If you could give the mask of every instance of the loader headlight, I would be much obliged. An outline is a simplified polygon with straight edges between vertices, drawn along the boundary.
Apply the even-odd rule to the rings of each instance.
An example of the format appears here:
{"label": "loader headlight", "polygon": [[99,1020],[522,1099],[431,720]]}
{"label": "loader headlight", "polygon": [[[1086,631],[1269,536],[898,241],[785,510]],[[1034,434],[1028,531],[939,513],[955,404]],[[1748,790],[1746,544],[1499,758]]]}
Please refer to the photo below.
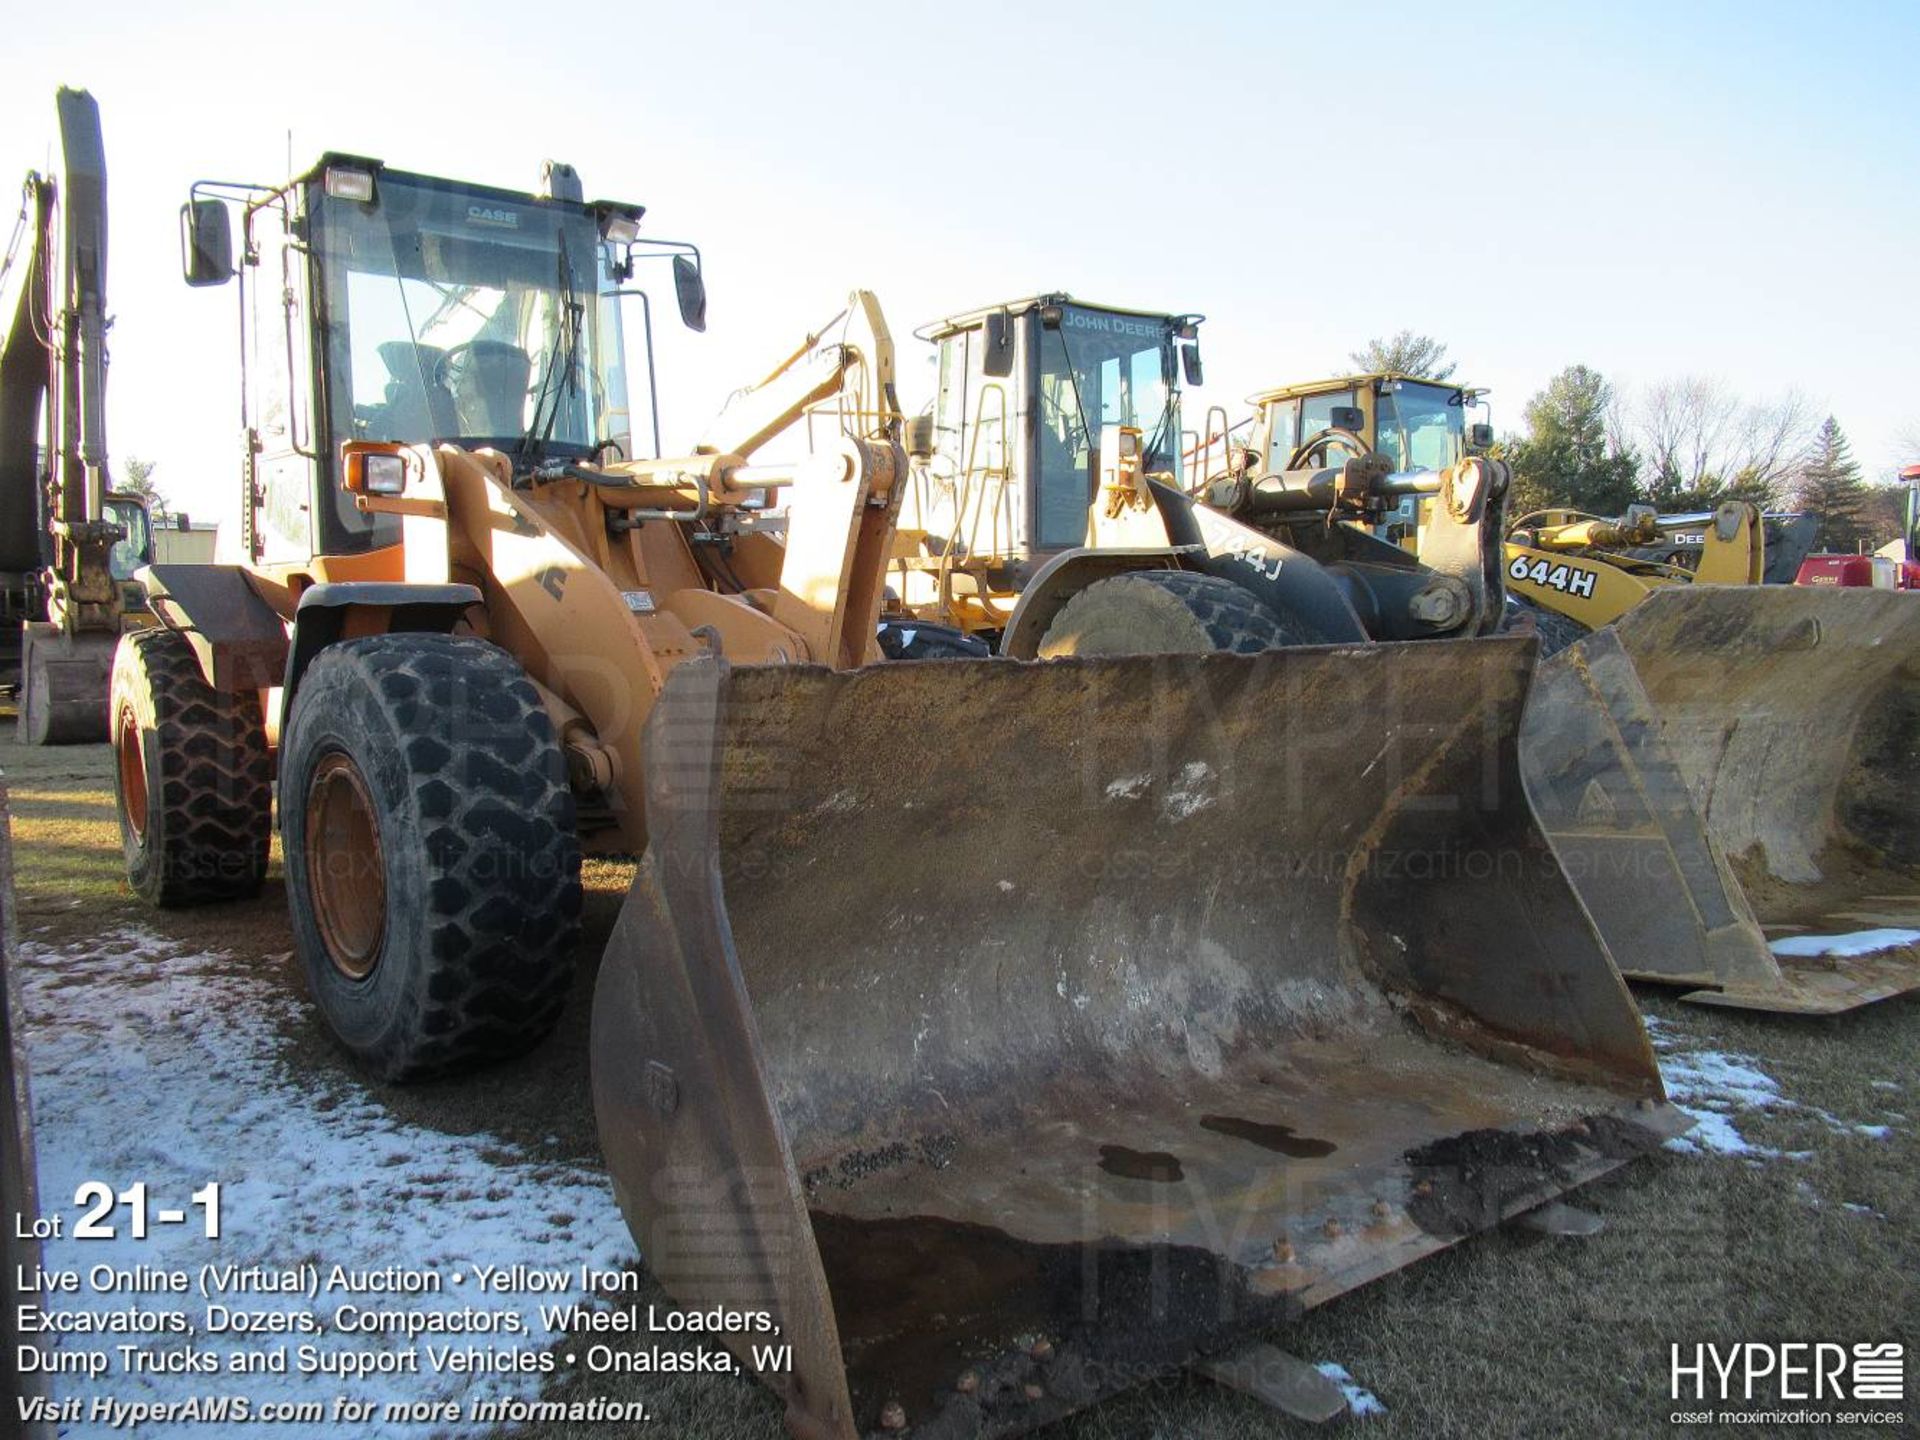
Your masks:
{"label": "loader headlight", "polygon": [[344,486],[349,492],[383,496],[399,495],[404,491],[406,480],[406,464],[404,452],[398,446],[378,446],[353,443],[345,447]]}
{"label": "loader headlight", "polygon": [[371,171],[332,164],[324,172],[324,188],[328,197],[362,203],[372,203],[374,196],[374,178]]}
{"label": "loader headlight", "polygon": [[602,234],[604,239],[613,245],[631,245],[639,239],[639,219],[633,215],[616,212],[607,212],[602,219]]}

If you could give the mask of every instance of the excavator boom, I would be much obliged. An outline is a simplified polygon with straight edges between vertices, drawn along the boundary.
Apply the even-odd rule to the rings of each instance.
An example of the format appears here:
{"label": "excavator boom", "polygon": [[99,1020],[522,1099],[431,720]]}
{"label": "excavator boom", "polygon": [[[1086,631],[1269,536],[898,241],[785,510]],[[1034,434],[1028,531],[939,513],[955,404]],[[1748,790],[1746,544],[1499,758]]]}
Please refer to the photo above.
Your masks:
{"label": "excavator boom", "polygon": [[31,253],[9,252],[4,314],[9,326],[0,355],[6,397],[0,403],[0,572],[11,598],[9,620],[20,614],[21,729],[29,744],[72,743],[105,739],[107,679],[124,614],[136,608],[113,571],[112,551],[129,533],[107,513],[109,485],[105,418],[107,221],[105,161],[97,103],[85,91],[61,89],[56,96],[64,167],[58,179],[29,174],[25,188],[33,226]]}

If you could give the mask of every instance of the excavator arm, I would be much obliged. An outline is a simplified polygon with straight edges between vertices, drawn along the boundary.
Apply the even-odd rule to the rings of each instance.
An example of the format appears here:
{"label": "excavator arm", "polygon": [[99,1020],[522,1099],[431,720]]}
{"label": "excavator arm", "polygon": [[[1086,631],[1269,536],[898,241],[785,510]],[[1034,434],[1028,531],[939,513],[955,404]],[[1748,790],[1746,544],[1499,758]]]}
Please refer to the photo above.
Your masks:
{"label": "excavator arm", "polygon": [[104,739],[108,665],[129,603],[112,571],[111,552],[128,530],[107,514],[109,483],[105,419],[107,220],[104,152],[97,104],[85,91],[61,89],[57,94],[64,169],[59,180],[29,174],[26,187],[34,242],[23,266],[17,249],[9,253],[4,361],[5,401],[0,413],[0,516],[6,523],[0,566],[15,593],[30,596],[21,637],[22,729],[30,744]]}

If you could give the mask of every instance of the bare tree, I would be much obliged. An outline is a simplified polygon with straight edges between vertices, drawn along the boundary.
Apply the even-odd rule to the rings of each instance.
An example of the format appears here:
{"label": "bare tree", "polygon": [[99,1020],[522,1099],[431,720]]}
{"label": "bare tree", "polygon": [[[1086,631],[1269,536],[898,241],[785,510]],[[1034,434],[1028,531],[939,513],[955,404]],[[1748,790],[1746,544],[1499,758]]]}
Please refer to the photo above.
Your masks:
{"label": "bare tree", "polygon": [[1894,467],[1895,471],[1920,463],[1920,419],[1908,421],[1897,430],[1894,437],[1896,456]]}
{"label": "bare tree", "polygon": [[1750,403],[1716,379],[1686,375],[1648,385],[1632,410],[1632,438],[1647,467],[1647,485],[1657,503],[1703,504],[1718,497],[1735,495],[1763,502],[1776,501],[1785,492],[1807,454],[1820,416],[1805,396],[1791,389],[1772,401]]}
{"label": "bare tree", "polygon": [[1364,347],[1349,354],[1350,361],[1363,373],[1389,372],[1442,381],[1451,377],[1457,366],[1447,360],[1447,346],[1433,337],[1402,330],[1390,338],[1374,337]]}

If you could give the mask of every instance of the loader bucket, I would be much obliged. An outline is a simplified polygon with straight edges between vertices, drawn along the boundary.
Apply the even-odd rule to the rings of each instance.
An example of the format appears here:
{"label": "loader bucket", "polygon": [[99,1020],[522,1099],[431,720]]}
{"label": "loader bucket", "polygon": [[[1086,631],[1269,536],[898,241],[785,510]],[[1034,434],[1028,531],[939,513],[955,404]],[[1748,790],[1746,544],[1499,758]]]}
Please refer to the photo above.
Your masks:
{"label": "loader bucket", "polygon": [[1702,987],[1683,997],[1704,1003],[1799,1013],[1833,1013],[1920,988],[1920,961],[1888,955],[1783,964],[1768,950],[1762,926],[1864,929],[1920,913],[1920,603],[1892,591],[1702,586],[1661,589],[1617,622],[1544,663],[1522,737],[1523,771],[1541,817],[1621,970],[1635,978]]}
{"label": "loader bucket", "polygon": [[726,1335],[742,1363],[782,1394],[793,1434],[845,1438],[905,1420],[915,1438],[1019,1434],[1133,1384],[1234,1348],[1249,1335],[1593,1178],[1679,1128],[1632,1002],[1540,829],[1518,779],[1517,728],[1535,653],[1528,639],[1114,659],[900,663],[850,672],[686,662],[673,673],[647,731],[650,846],[604,958],[593,1008],[593,1075],[601,1138],[622,1208],[653,1274],[684,1309],[765,1311],[780,1333]]}

